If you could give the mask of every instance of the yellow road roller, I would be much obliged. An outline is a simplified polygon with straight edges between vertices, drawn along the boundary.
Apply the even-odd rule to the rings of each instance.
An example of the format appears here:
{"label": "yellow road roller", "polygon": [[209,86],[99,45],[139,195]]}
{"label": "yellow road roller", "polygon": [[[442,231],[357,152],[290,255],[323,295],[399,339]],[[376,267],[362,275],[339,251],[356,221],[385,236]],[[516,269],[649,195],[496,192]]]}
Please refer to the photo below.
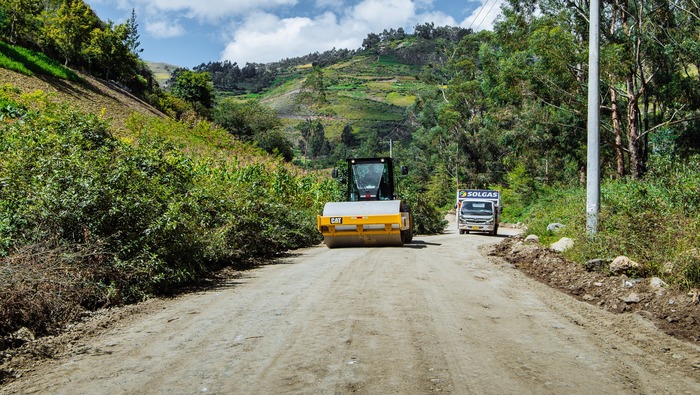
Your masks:
{"label": "yellow road roller", "polygon": [[[328,248],[366,246],[401,246],[406,243],[410,243],[413,237],[413,221],[409,206],[398,198],[395,188],[394,168],[392,159],[387,157],[380,158],[359,158],[347,160],[347,176],[344,176],[347,186],[347,201],[326,203],[322,215],[317,216],[317,225],[324,238],[324,242]],[[333,169],[333,178],[339,177],[339,169]],[[401,167],[402,175],[407,173],[406,167]]]}

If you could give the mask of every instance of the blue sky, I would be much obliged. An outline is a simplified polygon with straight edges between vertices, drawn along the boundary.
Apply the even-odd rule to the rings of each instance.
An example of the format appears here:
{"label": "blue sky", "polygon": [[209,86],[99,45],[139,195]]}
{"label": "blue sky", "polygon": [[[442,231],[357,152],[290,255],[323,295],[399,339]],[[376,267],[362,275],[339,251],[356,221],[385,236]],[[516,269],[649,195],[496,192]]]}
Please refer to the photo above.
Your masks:
{"label": "blue sky", "polygon": [[460,26],[476,30],[491,29],[500,9],[501,0],[251,0],[84,0],[102,20],[123,23],[130,17],[132,8],[136,13],[143,59],[191,68],[203,63],[227,60],[243,65],[247,62],[265,63],[335,48],[358,49],[369,33],[380,33],[385,29],[402,27],[408,32],[412,32],[415,25],[431,21],[437,26]]}

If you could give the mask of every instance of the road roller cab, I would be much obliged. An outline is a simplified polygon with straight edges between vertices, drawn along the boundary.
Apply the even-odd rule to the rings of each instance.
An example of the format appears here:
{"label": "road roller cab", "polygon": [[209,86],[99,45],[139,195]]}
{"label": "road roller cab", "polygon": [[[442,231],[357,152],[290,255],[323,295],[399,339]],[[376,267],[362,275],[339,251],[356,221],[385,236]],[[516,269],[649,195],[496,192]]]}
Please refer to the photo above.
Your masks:
{"label": "road roller cab", "polygon": [[[317,219],[319,231],[323,234],[325,243],[329,248],[359,246],[399,246],[411,242],[413,234],[411,213],[407,204],[399,199],[395,187],[394,169],[392,158],[357,158],[347,160],[347,174],[344,178],[347,186],[346,201],[340,202],[330,202],[325,205],[323,212]],[[407,168],[401,167],[402,174],[407,174]],[[334,169],[333,174],[337,179],[339,171]]]}

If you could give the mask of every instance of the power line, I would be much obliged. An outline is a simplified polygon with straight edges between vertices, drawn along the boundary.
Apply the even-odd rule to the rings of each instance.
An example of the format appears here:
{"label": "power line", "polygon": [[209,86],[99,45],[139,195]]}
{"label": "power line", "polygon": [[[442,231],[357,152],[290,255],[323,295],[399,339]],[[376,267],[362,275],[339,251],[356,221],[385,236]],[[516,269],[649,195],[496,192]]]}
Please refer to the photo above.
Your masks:
{"label": "power line", "polygon": [[[481,22],[477,27],[476,29],[477,31],[489,15],[493,9],[496,4],[498,4],[499,0],[494,0],[489,10],[484,16],[484,17]],[[488,0],[487,1],[484,5],[484,9],[488,1]]]}
{"label": "power line", "polygon": [[484,9],[488,3],[489,0],[486,0],[486,1],[483,6],[479,9],[479,11],[472,22],[469,27],[469,29],[471,29],[474,23],[478,18],[481,13]]}

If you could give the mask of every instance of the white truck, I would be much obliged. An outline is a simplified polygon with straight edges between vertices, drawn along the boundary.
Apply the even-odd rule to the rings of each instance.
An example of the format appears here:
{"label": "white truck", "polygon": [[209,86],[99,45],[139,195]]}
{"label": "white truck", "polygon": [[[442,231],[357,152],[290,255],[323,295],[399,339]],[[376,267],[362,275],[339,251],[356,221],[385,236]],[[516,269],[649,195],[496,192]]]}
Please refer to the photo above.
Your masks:
{"label": "white truck", "polygon": [[500,220],[500,215],[502,210],[500,190],[481,190],[459,189],[457,192],[456,215],[456,222],[460,234],[465,234],[471,231],[480,232],[487,232],[495,236],[497,232]]}

